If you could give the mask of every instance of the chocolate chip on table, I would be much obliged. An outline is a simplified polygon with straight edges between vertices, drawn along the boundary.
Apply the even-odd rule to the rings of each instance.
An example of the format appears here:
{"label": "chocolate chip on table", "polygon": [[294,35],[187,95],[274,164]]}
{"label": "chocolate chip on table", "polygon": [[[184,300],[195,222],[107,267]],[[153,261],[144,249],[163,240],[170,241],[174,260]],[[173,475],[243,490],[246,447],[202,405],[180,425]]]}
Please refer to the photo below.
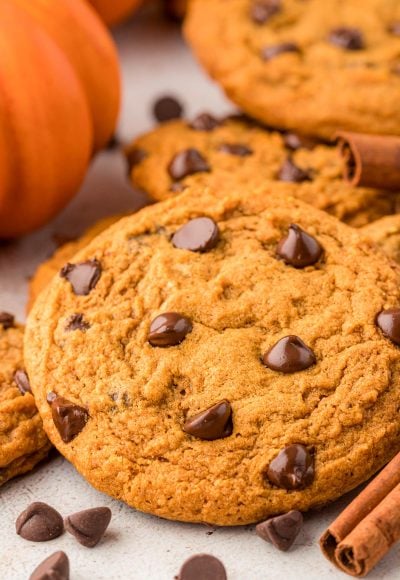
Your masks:
{"label": "chocolate chip on table", "polygon": [[60,276],[70,282],[74,294],[81,296],[87,295],[94,289],[100,278],[101,274],[101,267],[100,262],[96,259],[75,264],[67,263],[60,272]]}
{"label": "chocolate chip on table", "polygon": [[233,430],[232,417],[232,409],[229,401],[223,400],[203,411],[187,419],[184,425],[183,430],[187,433],[195,437],[206,440],[214,440],[227,437],[231,435]]}
{"label": "chocolate chip on table", "polygon": [[64,530],[63,518],[53,507],[41,502],[34,502],[27,507],[18,517],[16,521],[16,533],[26,540],[37,542],[42,542],[52,540],[60,536]]}
{"label": "chocolate chip on table", "polygon": [[69,580],[70,576],[69,565],[69,561],[67,556],[62,550],[54,553],[39,564],[39,565],[30,576],[29,580]]}
{"label": "chocolate chip on table", "polygon": [[279,44],[267,46],[261,50],[261,55],[264,60],[268,61],[282,54],[287,53],[301,53],[300,47],[296,44],[292,42],[285,42]]}
{"label": "chocolate chip on table", "polygon": [[278,173],[278,179],[285,182],[289,182],[300,183],[312,180],[312,174],[310,170],[301,168],[296,165],[291,157],[288,157],[284,162],[281,167]]}
{"label": "chocolate chip on table", "polygon": [[323,248],[315,238],[307,233],[295,224],[290,224],[287,236],[282,239],[278,244],[276,252],[277,256],[283,260],[287,264],[297,268],[303,268],[315,264],[321,257],[323,253]]}
{"label": "chocolate chip on table", "polygon": [[346,27],[344,26],[333,29],[330,33],[328,37],[329,42],[334,45],[347,50],[362,50],[365,46],[364,41],[362,33],[359,29],[352,27]]}
{"label": "chocolate chip on table", "polygon": [[148,340],[151,345],[155,347],[169,347],[178,345],[185,339],[186,335],[192,331],[192,323],[190,319],[180,313],[172,312],[167,312],[156,317],[152,322],[150,326],[150,331],[148,336]]}
{"label": "chocolate chip on table", "polygon": [[292,151],[296,151],[299,149],[303,148],[311,150],[318,144],[318,140],[310,137],[306,137],[295,133],[286,133],[283,137],[283,142],[285,147]]}
{"label": "chocolate chip on table", "polygon": [[253,154],[253,150],[246,145],[242,144],[236,144],[224,143],[218,146],[218,151],[237,156],[242,157],[249,156]]}
{"label": "chocolate chip on table", "polygon": [[388,27],[388,31],[393,35],[396,36],[400,36],[400,21],[394,21],[396,22],[392,22]]}
{"label": "chocolate chip on table", "polygon": [[130,170],[141,163],[141,162],[149,156],[148,152],[143,149],[139,148],[133,148],[129,150],[128,150],[126,154],[126,157],[128,165],[129,170]]}
{"label": "chocolate chip on table", "polygon": [[221,561],[215,557],[207,554],[199,554],[189,558],[183,565],[179,573],[178,580],[227,580],[227,576],[225,568]]}
{"label": "chocolate chip on table", "polygon": [[179,152],[173,157],[168,167],[169,174],[175,182],[183,178],[190,175],[201,172],[210,172],[210,167],[207,161],[197,149],[190,148]]}
{"label": "chocolate chip on table", "polygon": [[270,483],[280,488],[291,490],[303,489],[312,484],[314,477],[314,458],[305,445],[299,444],[293,444],[282,449],[269,465],[266,472],[266,476]]}
{"label": "chocolate chip on table", "polygon": [[79,543],[86,547],[92,547],[96,546],[103,536],[111,520],[112,513],[110,509],[106,507],[101,507],[84,510],[68,516],[65,520],[65,529],[75,537]]}
{"label": "chocolate chip on table", "polygon": [[11,314],[6,312],[0,312],[0,326],[5,330],[6,330],[14,326],[15,321],[15,317]]}
{"label": "chocolate chip on table", "polygon": [[158,122],[163,122],[175,119],[181,118],[183,114],[183,107],[179,101],[175,98],[170,96],[165,96],[158,99],[154,104],[153,108],[153,112],[154,116]]}
{"label": "chocolate chip on table", "polygon": [[259,24],[265,24],[269,19],[280,11],[282,7],[281,4],[281,0],[253,0],[250,9],[250,16],[254,23]]}
{"label": "chocolate chip on table", "polygon": [[308,368],[316,363],[316,358],[312,350],[297,336],[290,335],[281,339],[274,345],[263,355],[262,360],[263,364],[272,370],[288,374],[298,372]]}
{"label": "chocolate chip on table", "polygon": [[217,119],[213,116],[208,113],[200,113],[195,119],[189,123],[189,127],[194,130],[199,131],[203,131],[208,132],[213,130],[222,124],[220,120]]}
{"label": "chocolate chip on table", "polygon": [[68,318],[67,323],[65,329],[67,331],[72,331],[79,330],[83,332],[85,332],[90,328],[90,324],[84,320],[83,315],[84,314],[77,313],[72,315]]}
{"label": "chocolate chip on table", "polygon": [[376,316],[376,323],[384,335],[386,337],[391,340],[395,344],[400,346],[400,308],[393,308],[389,309],[383,310]]}
{"label": "chocolate chip on table", "polygon": [[302,513],[296,510],[289,511],[290,512],[270,518],[263,522],[259,523],[256,527],[256,532],[259,537],[266,541],[270,542],[273,546],[282,551],[286,551],[292,546],[302,527],[303,523],[303,518]]}
{"label": "chocolate chip on table", "polygon": [[30,393],[32,392],[29,380],[27,373],[23,370],[19,369],[15,372],[14,376],[14,380],[18,388],[22,395],[24,395],[29,392]]}
{"label": "chocolate chip on table", "polygon": [[207,252],[214,248],[217,244],[219,240],[219,229],[217,224],[211,218],[205,217],[201,217],[192,219],[176,231],[171,240],[172,243],[175,248],[187,250],[200,253]]}
{"label": "chocolate chip on table", "polygon": [[46,396],[51,408],[53,421],[62,439],[66,443],[70,442],[84,429],[89,417],[88,412],[82,407],[73,403],[65,398],[50,393]]}

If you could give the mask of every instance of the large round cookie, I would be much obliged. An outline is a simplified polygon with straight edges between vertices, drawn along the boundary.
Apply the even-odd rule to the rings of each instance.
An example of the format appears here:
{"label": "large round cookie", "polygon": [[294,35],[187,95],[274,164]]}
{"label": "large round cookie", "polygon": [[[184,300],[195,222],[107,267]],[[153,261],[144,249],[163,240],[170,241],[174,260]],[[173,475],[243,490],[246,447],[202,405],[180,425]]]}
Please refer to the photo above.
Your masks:
{"label": "large round cookie", "polygon": [[220,120],[205,113],[188,122],[178,120],[166,123],[137,139],[126,151],[133,182],[159,201],[176,195],[187,186],[209,186],[218,192],[232,189],[257,187],[272,182],[266,190],[294,196],[332,214],[351,225],[358,227],[397,211],[399,206],[399,194],[364,188],[355,188],[344,182],[342,175],[342,160],[336,148],[315,140],[300,138],[296,135],[267,130],[240,117]]}
{"label": "large round cookie", "polygon": [[400,114],[398,103],[400,88],[400,3],[396,0],[193,0],[190,4],[185,28],[187,37],[204,67],[222,86],[230,98],[249,114],[271,125],[329,138],[340,128],[354,131],[396,135],[400,133]]}
{"label": "large round cookie", "polygon": [[50,448],[50,444],[44,432],[41,420],[32,395],[29,390],[29,382],[24,371],[23,354],[23,327],[14,324],[12,316],[1,311],[0,316],[0,486],[13,477],[29,471],[42,459],[46,456]]}
{"label": "large round cookie", "polygon": [[[73,259],[36,302],[28,320],[24,356],[47,434],[55,445],[95,487],[143,511],[178,520],[234,525],[257,521],[271,514],[326,504],[367,479],[396,453],[400,446],[399,404],[400,349],[376,326],[377,314],[400,305],[399,273],[395,264],[363,242],[357,231],[299,201],[254,190],[218,197],[195,187],[178,198],[149,207],[109,228]],[[386,313],[378,319],[384,330],[392,313]]]}

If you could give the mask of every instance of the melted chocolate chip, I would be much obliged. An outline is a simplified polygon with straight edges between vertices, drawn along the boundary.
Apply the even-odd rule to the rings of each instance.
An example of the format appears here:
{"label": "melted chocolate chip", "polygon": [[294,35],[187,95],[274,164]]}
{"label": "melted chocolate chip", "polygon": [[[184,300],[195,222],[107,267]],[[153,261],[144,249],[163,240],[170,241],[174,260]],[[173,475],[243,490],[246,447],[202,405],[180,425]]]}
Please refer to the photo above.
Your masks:
{"label": "melted chocolate chip", "polygon": [[296,44],[291,42],[285,42],[280,44],[267,46],[262,49],[261,54],[262,58],[267,61],[272,59],[282,54],[287,53],[301,53],[300,47]]}
{"label": "melted chocolate chip", "polygon": [[68,318],[67,323],[65,329],[67,331],[72,331],[79,330],[83,332],[85,332],[90,328],[90,324],[85,321],[82,314],[77,313],[72,315]]}
{"label": "melted chocolate chip", "polygon": [[148,336],[148,340],[151,345],[155,347],[169,347],[178,345],[185,339],[186,335],[192,331],[192,323],[190,319],[180,313],[172,312],[167,312],[156,317],[152,322],[150,326],[150,331]]}
{"label": "melted chocolate chip", "polygon": [[54,396],[54,393],[48,393],[47,400],[51,406],[52,415],[53,421],[62,439],[66,443],[70,442],[84,429],[89,417],[88,412],[83,407],[79,406],[64,398],[59,396]]}
{"label": "melted chocolate chip", "polygon": [[394,21],[396,22],[392,22],[388,27],[388,32],[395,36],[400,36],[400,21]]}
{"label": "melted chocolate chip", "polygon": [[264,354],[262,358],[263,363],[270,369],[287,374],[298,372],[308,368],[316,363],[316,358],[312,350],[297,336],[291,335],[281,339]]}
{"label": "melted chocolate chip", "polygon": [[190,128],[197,131],[204,131],[208,132],[213,130],[222,124],[220,121],[213,116],[207,113],[200,113],[189,125]]}
{"label": "melted chocolate chip", "polygon": [[227,580],[227,575],[222,562],[213,556],[206,554],[198,554],[188,559],[183,565],[177,578],[177,580]]}
{"label": "melted chocolate chip", "polygon": [[96,286],[101,276],[101,267],[100,262],[96,259],[76,264],[67,263],[60,272],[60,277],[67,279],[70,283],[74,294],[81,296],[89,294]]}
{"label": "melted chocolate chip", "polygon": [[308,234],[297,225],[292,223],[289,227],[288,235],[279,242],[276,252],[278,257],[284,260],[285,263],[296,268],[303,268],[315,264],[321,257],[323,253],[323,248],[315,238]]}
{"label": "melted chocolate chip", "polygon": [[290,156],[284,162],[281,167],[278,173],[278,179],[285,182],[290,182],[299,183],[312,180],[312,172],[308,169],[303,169],[297,166],[294,162]]}
{"label": "melted chocolate chip", "polygon": [[153,112],[155,119],[159,122],[163,122],[175,119],[181,118],[183,113],[183,107],[179,101],[173,97],[169,96],[165,96],[157,100],[154,104],[153,108]]}
{"label": "melted chocolate chip", "polygon": [[16,521],[16,533],[28,541],[41,542],[48,541],[58,537],[64,532],[64,526],[62,517],[53,507],[41,502],[34,502],[27,507],[18,517]]}
{"label": "melted chocolate chip", "polygon": [[29,392],[30,393],[32,392],[29,380],[27,373],[24,370],[20,369],[15,372],[14,376],[14,380],[17,385],[18,388],[22,395],[24,395]]}
{"label": "melted chocolate chip", "polygon": [[333,29],[330,33],[328,39],[330,43],[341,48],[348,50],[362,50],[365,46],[364,41],[362,33],[359,29],[352,27],[346,27],[344,26]]}
{"label": "melted chocolate chip", "polygon": [[67,556],[62,550],[54,553],[43,561],[38,566],[31,575],[29,580],[69,580],[70,576],[69,571],[69,561]]}
{"label": "melted chocolate chip", "polygon": [[400,346],[400,308],[392,308],[390,309],[384,310],[379,313],[376,318],[376,323],[384,335],[386,337],[391,340],[395,344]]}
{"label": "melted chocolate chip", "polygon": [[271,462],[268,467],[266,474],[267,479],[275,486],[288,490],[292,490],[303,489],[312,484],[314,477],[314,457],[303,444],[293,444],[284,448]]}
{"label": "melted chocolate chip", "polygon": [[250,9],[250,16],[254,23],[259,24],[265,24],[273,16],[279,12],[282,8],[281,4],[281,0],[253,0]]}
{"label": "melted chocolate chip", "polygon": [[133,168],[138,165],[145,159],[148,157],[148,152],[143,149],[139,148],[133,148],[129,150],[128,150],[126,154],[126,157],[128,165],[129,171]]}
{"label": "melted chocolate chip", "polygon": [[283,137],[284,146],[288,149],[292,151],[296,151],[299,149],[303,148],[311,150],[319,143],[317,139],[312,138],[303,136],[293,133],[286,133]]}
{"label": "melted chocolate chip", "polygon": [[187,250],[195,252],[207,252],[214,248],[217,244],[219,239],[219,230],[218,226],[211,218],[205,217],[193,219],[176,231],[172,238],[172,243],[175,248]]}
{"label": "melted chocolate chip", "polygon": [[0,312],[0,326],[5,330],[10,329],[8,328],[14,327],[15,319],[13,315],[9,313],[5,312]]}
{"label": "melted chocolate chip", "polygon": [[242,144],[234,144],[224,143],[218,146],[218,151],[229,154],[242,157],[249,156],[253,154],[253,150],[246,145]]}
{"label": "melted chocolate chip", "polygon": [[302,513],[296,510],[293,510],[285,514],[270,518],[256,526],[256,532],[259,537],[266,541],[270,542],[273,546],[282,551],[286,551],[292,546],[302,527],[303,523],[303,518]]}
{"label": "melted chocolate chip", "polygon": [[178,181],[189,175],[201,172],[210,172],[210,167],[206,159],[201,154],[199,151],[193,148],[189,148],[176,154],[171,161],[168,167],[168,171],[173,180]]}
{"label": "melted chocolate chip", "polygon": [[84,510],[68,516],[65,520],[65,529],[75,537],[80,544],[90,548],[96,546],[103,536],[110,522],[112,514],[110,509],[106,507],[101,507]]}
{"label": "melted chocolate chip", "polygon": [[187,419],[184,425],[183,430],[187,433],[195,437],[206,440],[214,440],[227,437],[231,435],[233,430],[231,405],[226,399]]}

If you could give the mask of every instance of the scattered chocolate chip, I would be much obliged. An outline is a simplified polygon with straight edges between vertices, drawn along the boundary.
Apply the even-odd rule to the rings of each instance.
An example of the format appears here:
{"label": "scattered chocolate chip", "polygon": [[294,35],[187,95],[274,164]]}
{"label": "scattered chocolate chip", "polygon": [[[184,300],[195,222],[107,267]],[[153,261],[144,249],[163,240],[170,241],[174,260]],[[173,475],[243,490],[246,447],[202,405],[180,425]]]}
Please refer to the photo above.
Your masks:
{"label": "scattered chocolate chip", "polygon": [[62,550],[54,553],[43,561],[39,565],[32,573],[29,580],[69,580],[70,576],[69,569],[69,561],[67,556]]}
{"label": "scattered chocolate chip", "polygon": [[180,193],[184,191],[187,187],[186,185],[180,182],[173,182],[170,187],[170,191],[176,193]]}
{"label": "scattered chocolate chip", "polygon": [[143,149],[139,148],[132,148],[126,152],[126,157],[129,171],[131,171],[135,166],[139,165],[142,161],[148,157],[148,152]]}
{"label": "scattered chocolate chip", "polygon": [[195,437],[206,440],[214,440],[227,437],[231,435],[233,430],[232,415],[232,409],[230,404],[227,400],[223,400],[207,409],[187,419],[184,425],[183,430],[187,433]]}
{"label": "scattered chocolate chip", "polygon": [[386,337],[390,339],[396,345],[400,346],[400,308],[392,308],[390,309],[384,310],[379,313],[376,318],[376,323],[384,335]]}
{"label": "scattered chocolate chip", "polygon": [[20,369],[19,369],[15,372],[14,376],[14,380],[17,385],[18,388],[22,395],[24,395],[29,392],[29,393],[33,392],[31,390],[29,379],[27,374],[24,370]]}
{"label": "scattered chocolate chip", "polygon": [[207,113],[200,113],[189,125],[190,128],[197,131],[204,131],[208,132],[213,130],[222,124],[220,121],[213,116]]}
{"label": "scattered chocolate chip", "polygon": [[176,231],[171,240],[174,247],[195,252],[207,252],[214,248],[217,244],[219,239],[219,230],[218,226],[211,218],[205,217],[201,217],[193,219]]}
{"label": "scattered chocolate chip", "polygon": [[224,143],[218,146],[218,151],[233,155],[242,157],[249,156],[253,154],[253,150],[249,147],[245,145],[241,144],[234,144]]}
{"label": "scattered chocolate chip", "polygon": [[262,49],[261,54],[262,58],[267,61],[272,59],[282,54],[287,53],[300,53],[301,51],[298,45],[294,43],[290,42],[285,42],[280,44],[267,46]]}
{"label": "scattered chocolate chip", "polygon": [[14,326],[15,320],[14,316],[12,314],[5,312],[0,312],[0,327],[1,325],[4,330],[6,330]]}
{"label": "scattered chocolate chip", "polygon": [[400,36],[400,21],[395,21],[388,26],[388,30],[392,35],[396,36]]}
{"label": "scattered chocolate chip", "polygon": [[51,406],[52,415],[53,421],[62,439],[66,443],[70,442],[84,429],[89,417],[88,412],[83,407],[79,406],[64,398],[56,395],[55,397],[50,392],[47,396],[47,400]]}
{"label": "scattered chocolate chip", "polygon": [[201,172],[210,172],[210,167],[207,161],[197,149],[189,148],[176,154],[171,161],[168,167],[168,171],[173,180],[177,180],[178,181],[189,175]]}
{"label": "scattered chocolate chip", "polygon": [[41,542],[52,540],[60,536],[64,530],[64,526],[62,517],[53,507],[41,502],[34,502],[27,507],[18,517],[16,521],[16,533],[28,541]]}
{"label": "scattered chocolate chip", "polygon": [[253,0],[250,9],[250,16],[254,23],[259,24],[264,24],[273,16],[278,13],[281,9],[281,0]]}
{"label": "scattered chocolate chip", "polygon": [[277,256],[282,259],[287,264],[297,268],[303,268],[315,264],[321,257],[323,253],[323,248],[315,238],[308,234],[297,225],[295,224],[290,224],[287,236],[280,241],[277,247]]}
{"label": "scattered chocolate chip", "polygon": [[72,315],[68,318],[67,323],[65,329],[67,331],[72,331],[79,330],[83,332],[85,332],[90,328],[90,324],[84,320],[83,315],[78,313]]}
{"label": "scattered chocolate chip", "polygon": [[75,294],[80,296],[87,295],[94,289],[100,278],[101,274],[101,263],[96,259],[76,264],[67,263],[60,272],[60,276],[66,279],[70,282],[72,289]]}
{"label": "scattered chocolate chip", "polygon": [[101,507],[84,510],[68,516],[65,520],[65,529],[75,537],[81,545],[92,548],[97,545],[103,536],[110,522],[112,513],[110,509],[106,507]]}
{"label": "scattered chocolate chip", "polygon": [[181,118],[183,113],[183,108],[181,104],[178,100],[173,97],[169,96],[165,96],[157,100],[154,104],[153,108],[153,112],[155,119],[159,122],[163,122],[175,119]]}
{"label": "scattered chocolate chip", "polygon": [[341,48],[349,50],[362,50],[365,46],[364,41],[362,33],[359,29],[352,27],[346,27],[344,26],[333,29],[330,33],[328,39],[330,43]]}
{"label": "scattered chocolate chip", "polygon": [[205,554],[198,554],[188,559],[183,565],[178,576],[178,580],[227,580],[227,574],[224,566],[220,560],[213,556]]}
{"label": "scattered chocolate chip", "polygon": [[272,460],[267,469],[266,476],[270,482],[277,487],[289,490],[293,490],[302,489],[308,486],[313,482],[314,476],[314,457],[303,444],[293,444],[286,447]]}
{"label": "scattered chocolate chip", "polygon": [[148,336],[148,340],[151,345],[155,347],[166,347],[175,346],[181,343],[185,339],[186,335],[192,331],[192,323],[190,319],[180,313],[172,312],[167,312],[156,317],[152,322],[150,326],[150,331]]}
{"label": "scattered chocolate chip", "polygon": [[297,336],[291,335],[281,339],[264,354],[262,358],[264,365],[273,370],[287,374],[298,372],[308,368],[316,363],[316,358],[312,350]]}
{"label": "scattered chocolate chip", "polygon": [[256,532],[259,537],[266,541],[270,542],[273,546],[282,551],[286,551],[292,546],[302,527],[303,523],[303,518],[302,513],[296,510],[293,510],[285,514],[270,518],[256,526]]}
{"label": "scattered chocolate chip", "polygon": [[303,169],[297,166],[294,162],[290,156],[284,162],[281,167],[278,173],[278,179],[285,182],[290,182],[299,183],[312,180],[312,172],[308,169]]}
{"label": "scattered chocolate chip", "polygon": [[311,150],[319,143],[317,139],[312,138],[303,136],[293,133],[286,133],[283,137],[284,146],[288,149],[292,151],[296,151],[299,149],[303,148]]}

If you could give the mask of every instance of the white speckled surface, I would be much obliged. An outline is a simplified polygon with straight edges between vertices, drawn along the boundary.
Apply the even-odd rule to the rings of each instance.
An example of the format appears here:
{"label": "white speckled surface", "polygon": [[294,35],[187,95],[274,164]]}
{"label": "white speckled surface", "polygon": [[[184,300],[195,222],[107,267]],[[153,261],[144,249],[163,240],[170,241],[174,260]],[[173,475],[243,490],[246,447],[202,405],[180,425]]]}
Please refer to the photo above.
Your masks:
{"label": "white speckled surface", "polygon": [[[173,580],[184,560],[195,553],[208,552],[220,557],[226,565],[229,580],[333,580],[346,577],[327,563],[318,549],[317,540],[329,522],[333,520],[349,499],[344,499],[318,513],[306,515],[304,529],[290,553],[280,553],[257,537],[253,527],[233,529],[224,528],[218,529],[169,522],[141,514],[93,490],[64,459],[57,457],[44,464],[29,475],[6,484],[0,491],[0,580],[25,580],[40,561],[58,549],[66,551],[71,561],[71,580]],[[122,60],[125,88],[119,134],[124,141],[152,126],[151,101],[166,93],[175,94],[184,102],[189,116],[206,109],[223,114],[232,109],[219,91],[202,73],[181,40],[177,28],[153,17],[144,17],[127,24],[116,32]],[[129,188],[125,176],[125,166],[119,152],[106,152],[96,160],[79,195],[57,219],[43,230],[15,243],[0,246],[0,309],[14,312],[20,320],[24,319],[27,280],[39,262],[52,251],[52,234],[76,234],[102,216],[138,207],[145,203],[145,197]],[[25,541],[16,535],[14,525],[17,515],[32,501],[47,501],[64,515],[90,507],[107,504],[113,511],[113,519],[105,537],[95,549],[81,547],[68,533],[50,543],[36,544]],[[400,553],[398,545],[368,578],[394,580],[400,578]]]}

